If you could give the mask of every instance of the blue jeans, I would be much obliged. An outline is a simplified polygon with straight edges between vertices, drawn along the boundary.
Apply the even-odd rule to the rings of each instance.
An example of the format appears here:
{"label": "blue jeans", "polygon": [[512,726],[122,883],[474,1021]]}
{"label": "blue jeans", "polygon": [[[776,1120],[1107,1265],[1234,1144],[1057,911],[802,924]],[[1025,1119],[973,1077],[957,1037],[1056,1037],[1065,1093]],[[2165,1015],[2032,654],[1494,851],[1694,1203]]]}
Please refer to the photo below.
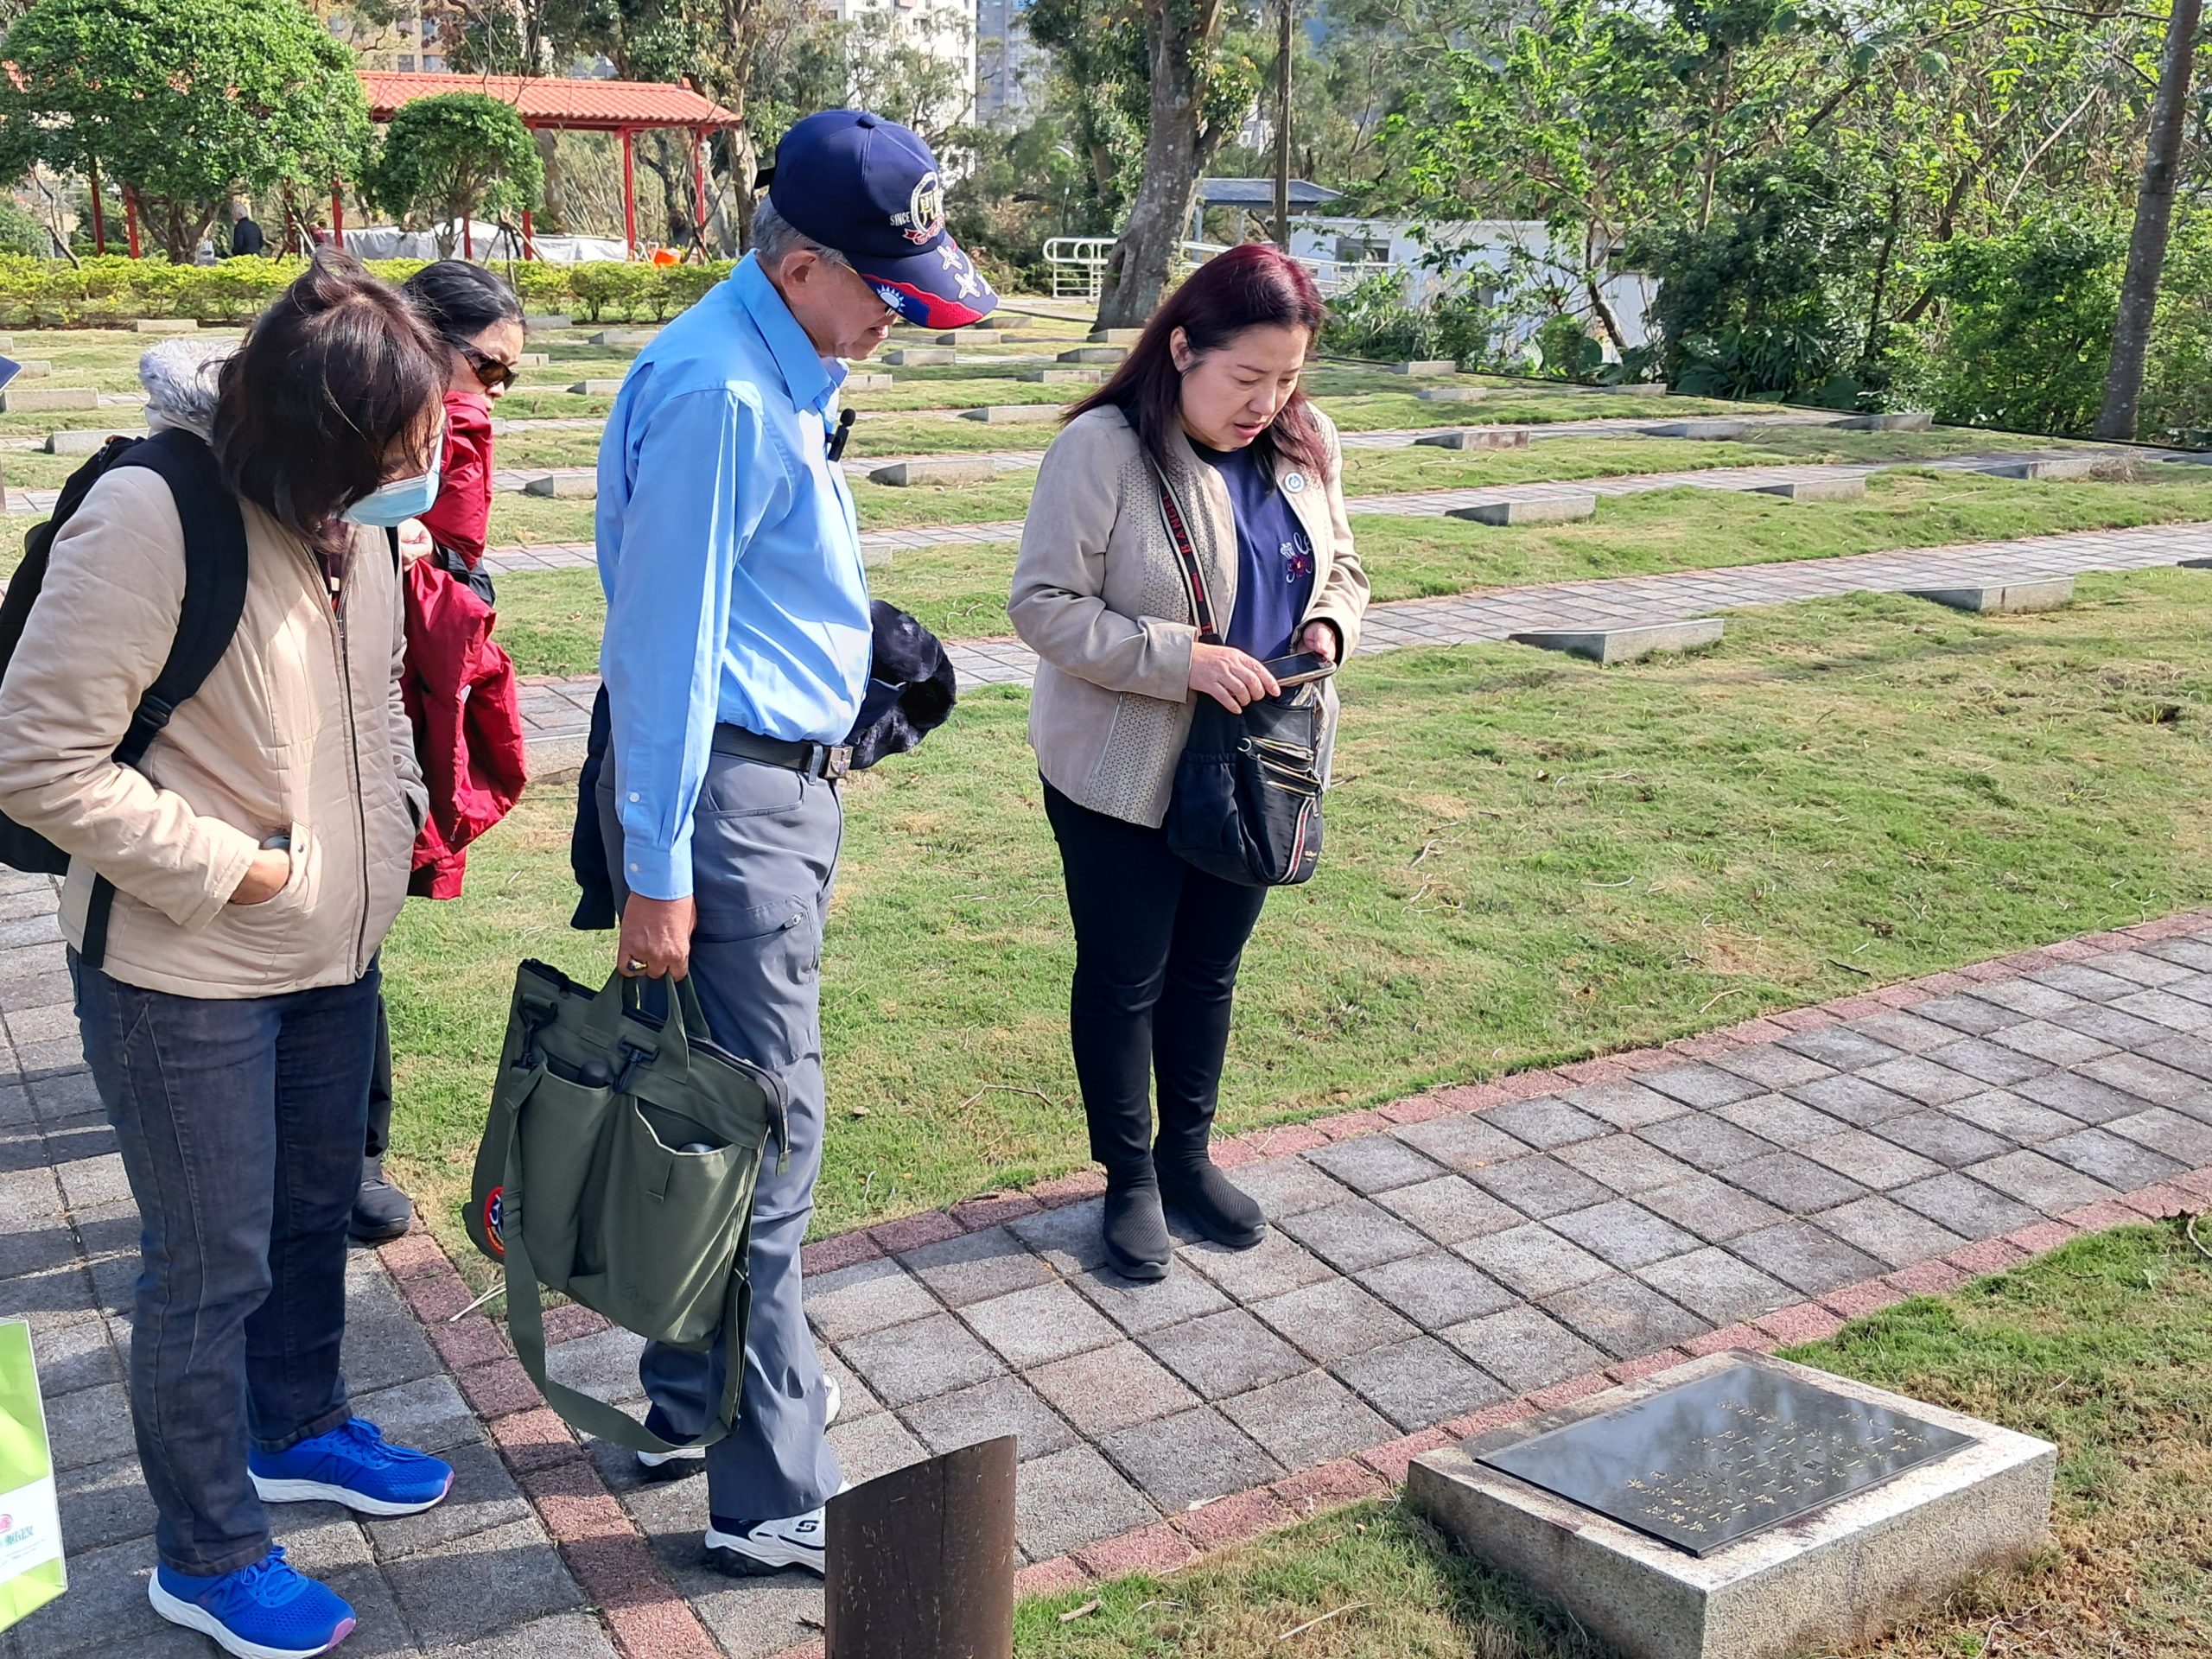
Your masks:
{"label": "blue jeans", "polygon": [[340,1368],[348,1219],[359,1183],[380,979],[376,967],[353,984],[244,1000],[200,999],[143,989],[84,968],[73,950],[68,957],[87,1061],[112,1124],[142,1222],[142,1268],[137,1286],[129,1392],[138,1455],[158,1516],[156,1541],[162,1561],[186,1575],[217,1575],[260,1560],[271,1543],[265,1517],[247,1473],[248,1442],[272,1452],[335,1428],[352,1416]]}

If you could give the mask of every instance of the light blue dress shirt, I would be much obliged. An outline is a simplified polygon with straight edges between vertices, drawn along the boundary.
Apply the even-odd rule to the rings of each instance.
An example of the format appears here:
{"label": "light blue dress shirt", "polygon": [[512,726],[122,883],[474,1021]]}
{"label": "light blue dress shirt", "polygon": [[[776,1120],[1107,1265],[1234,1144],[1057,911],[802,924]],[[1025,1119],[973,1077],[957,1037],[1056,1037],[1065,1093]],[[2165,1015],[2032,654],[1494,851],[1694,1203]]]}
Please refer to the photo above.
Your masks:
{"label": "light blue dress shirt", "polygon": [[691,826],[718,721],[785,741],[842,743],[862,705],[871,658],[870,611],[853,498],[826,448],[845,366],[822,358],[752,256],[699,302],[666,326],[632,365],[605,429],[598,462],[597,558],[608,610],[600,664],[608,690],[627,887],[650,898],[675,899],[692,893]]}

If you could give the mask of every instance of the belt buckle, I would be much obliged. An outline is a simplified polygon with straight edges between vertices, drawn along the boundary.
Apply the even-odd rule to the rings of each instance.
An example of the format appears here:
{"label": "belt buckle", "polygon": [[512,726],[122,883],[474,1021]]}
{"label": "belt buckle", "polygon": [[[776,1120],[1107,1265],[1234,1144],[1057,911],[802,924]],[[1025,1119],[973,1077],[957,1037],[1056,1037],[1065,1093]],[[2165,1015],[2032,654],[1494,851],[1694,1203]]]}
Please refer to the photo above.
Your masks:
{"label": "belt buckle", "polygon": [[821,774],[826,781],[839,781],[849,773],[853,750],[849,745],[824,747]]}

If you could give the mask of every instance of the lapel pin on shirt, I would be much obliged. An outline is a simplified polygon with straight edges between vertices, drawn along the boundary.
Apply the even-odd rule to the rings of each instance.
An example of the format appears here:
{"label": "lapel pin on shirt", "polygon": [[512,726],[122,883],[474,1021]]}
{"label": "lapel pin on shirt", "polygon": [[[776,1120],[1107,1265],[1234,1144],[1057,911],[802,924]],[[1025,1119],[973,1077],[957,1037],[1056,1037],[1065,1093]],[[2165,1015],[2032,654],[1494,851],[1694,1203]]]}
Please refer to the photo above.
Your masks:
{"label": "lapel pin on shirt", "polygon": [[1287,493],[1294,495],[1302,493],[1306,486],[1306,481],[1302,473],[1294,471],[1286,475],[1283,480],[1283,487]]}

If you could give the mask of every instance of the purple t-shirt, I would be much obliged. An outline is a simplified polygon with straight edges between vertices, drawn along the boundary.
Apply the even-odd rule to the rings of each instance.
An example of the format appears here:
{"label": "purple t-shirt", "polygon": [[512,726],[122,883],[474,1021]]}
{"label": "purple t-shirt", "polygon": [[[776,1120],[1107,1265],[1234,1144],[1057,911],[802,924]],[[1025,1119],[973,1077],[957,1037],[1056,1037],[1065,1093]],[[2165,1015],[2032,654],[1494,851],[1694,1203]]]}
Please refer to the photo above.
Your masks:
{"label": "purple t-shirt", "polygon": [[1236,531],[1239,563],[1235,606],[1225,627],[1224,643],[1263,661],[1289,653],[1314,591],[1315,560],[1312,544],[1288,500],[1249,448],[1225,452],[1192,442],[1198,456],[1216,469],[1228,487]]}

